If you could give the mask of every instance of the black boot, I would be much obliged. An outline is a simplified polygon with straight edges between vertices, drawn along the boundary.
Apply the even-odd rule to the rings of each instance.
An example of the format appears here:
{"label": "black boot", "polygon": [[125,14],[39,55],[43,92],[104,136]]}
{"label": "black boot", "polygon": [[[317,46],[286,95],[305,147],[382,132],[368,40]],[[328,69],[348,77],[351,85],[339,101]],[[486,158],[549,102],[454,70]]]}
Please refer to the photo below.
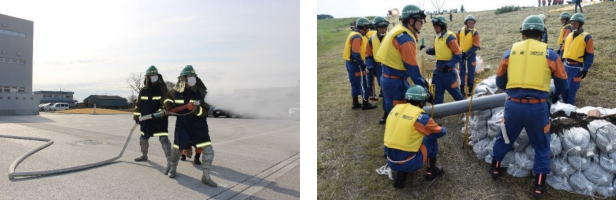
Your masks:
{"label": "black boot", "polygon": [[361,108],[361,104],[360,104],[357,96],[354,96],[352,100],[353,100],[353,104],[352,109],[356,109]]}
{"label": "black boot", "polygon": [[382,117],[383,118],[380,118],[378,123],[382,125],[385,124],[387,116],[387,115],[385,112]]}
{"label": "black boot", "polygon": [[398,189],[401,189],[405,187],[405,182],[407,177],[407,173],[406,172],[396,171],[392,171],[394,174],[394,181],[393,186]]}
{"label": "black boot", "polygon": [[545,192],[545,183],[546,181],[547,175],[543,173],[540,173],[535,175],[534,185],[532,193],[533,193],[533,197],[538,198],[542,198]]}
{"label": "black boot", "polygon": [[438,177],[442,175],[444,172],[442,169],[437,167],[436,164],[436,157],[431,158],[429,156],[428,160],[429,162],[429,167],[426,174],[425,179],[425,180],[429,181],[433,180]]}
{"label": "black boot", "polygon": [[193,164],[200,165],[201,165],[200,158],[201,153],[195,153],[195,157],[193,162],[195,163]]}
{"label": "black boot", "polygon": [[493,160],[492,163],[491,170],[490,168],[489,172],[493,179],[496,179],[500,177],[504,172],[505,170],[506,169],[501,166],[501,162],[499,161]]}
{"label": "black boot", "polygon": [[362,103],[362,110],[365,110],[374,109],[378,107],[375,105],[370,104],[368,100],[364,100]]}

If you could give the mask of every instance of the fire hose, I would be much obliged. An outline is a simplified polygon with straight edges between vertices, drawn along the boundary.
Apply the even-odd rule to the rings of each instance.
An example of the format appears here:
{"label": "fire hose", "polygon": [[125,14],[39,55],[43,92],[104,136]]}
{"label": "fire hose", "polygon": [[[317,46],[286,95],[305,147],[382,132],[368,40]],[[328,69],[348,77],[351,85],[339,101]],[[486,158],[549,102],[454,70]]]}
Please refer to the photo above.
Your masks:
{"label": "fire hose", "polygon": [[[1,138],[42,141],[46,143],[30,151],[25,153],[16,159],[10,166],[8,176],[9,180],[13,180],[18,177],[31,177],[44,176],[65,173],[78,171],[98,167],[112,163],[122,157],[123,154],[137,125],[135,123],[130,130],[121,151],[117,156],[101,161],[64,168],[38,171],[20,172],[14,172],[20,163],[30,156],[50,146],[55,142],[52,139],[35,137],[20,136],[4,135],[0,135]],[[151,114],[145,115],[139,118],[140,122],[156,118],[160,118],[166,116],[183,116],[192,114],[196,111],[195,106],[199,105],[199,100],[194,103],[190,103],[168,110],[164,110]],[[189,110],[189,112],[181,114],[177,113],[184,110]]]}

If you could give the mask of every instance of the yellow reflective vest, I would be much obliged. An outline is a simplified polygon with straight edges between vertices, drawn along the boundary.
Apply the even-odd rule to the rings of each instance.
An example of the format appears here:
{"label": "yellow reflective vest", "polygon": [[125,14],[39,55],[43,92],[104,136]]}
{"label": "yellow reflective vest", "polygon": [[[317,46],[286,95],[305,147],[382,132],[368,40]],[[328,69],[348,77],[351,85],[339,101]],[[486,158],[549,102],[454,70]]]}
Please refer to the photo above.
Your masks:
{"label": "yellow reflective vest", "polygon": [[549,92],[551,76],[551,70],[549,69],[547,57],[547,44],[533,39],[528,39],[523,41],[515,43],[512,47],[507,70],[507,80],[508,78],[506,89],[519,88],[528,89],[532,89]]}
{"label": "yellow reflective vest", "polygon": [[585,40],[586,36],[590,33],[584,32],[573,38],[573,32],[566,37],[564,45],[564,49],[563,58],[574,60],[578,62],[583,62],[583,60],[586,48],[586,44]]}
{"label": "yellow reflective vest", "polygon": [[467,34],[464,26],[460,31],[460,38],[458,38],[460,46],[462,52],[465,52],[469,50],[473,45],[473,43],[474,35],[476,31],[475,29],[471,29]]}
{"label": "yellow reflective vest", "polygon": [[558,44],[559,46],[563,44],[564,43],[564,39],[568,36],[564,35],[565,34],[565,30],[566,28],[570,28],[572,27],[571,24],[567,24],[565,25],[560,28],[559,35],[557,42],[557,46]]}
{"label": "yellow reflective vest", "polygon": [[366,34],[366,38],[370,38],[378,32],[375,30],[369,30]]}
{"label": "yellow reflective vest", "polygon": [[418,152],[423,140],[424,135],[413,127],[417,119],[424,110],[410,104],[397,104],[390,112],[387,118],[384,136],[384,144],[386,147],[409,152]]}
{"label": "yellow reflective vest", "polygon": [[[401,24],[398,24],[387,34],[381,42],[381,44],[377,53],[374,57],[378,61],[387,66],[397,70],[405,71],[407,69],[404,65],[399,51],[393,44],[393,40],[400,34],[404,32],[408,34],[412,38],[415,43],[417,40],[412,32]],[[415,46],[418,48],[418,45]]]}
{"label": "yellow reflective vest", "polygon": [[352,48],[351,40],[355,35],[359,35],[361,37],[362,41],[361,47],[360,54],[362,60],[365,60],[365,53],[367,46],[368,42],[366,37],[362,35],[358,32],[353,31],[347,36],[346,40],[342,56],[346,61],[350,61],[351,59],[351,46]]}
{"label": "yellow reflective vest", "polygon": [[378,37],[378,34],[373,34],[375,35],[372,35],[370,40],[372,48],[372,54],[375,59],[376,62],[380,62],[375,56],[380,48],[381,42]]}
{"label": "yellow reflective vest", "polygon": [[434,44],[435,46],[436,60],[451,60],[453,57],[453,53],[451,49],[449,47],[447,43],[447,39],[451,36],[452,36],[456,37],[454,33],[450,31],[448,31],[441,37],[437,36],[436,35]]}

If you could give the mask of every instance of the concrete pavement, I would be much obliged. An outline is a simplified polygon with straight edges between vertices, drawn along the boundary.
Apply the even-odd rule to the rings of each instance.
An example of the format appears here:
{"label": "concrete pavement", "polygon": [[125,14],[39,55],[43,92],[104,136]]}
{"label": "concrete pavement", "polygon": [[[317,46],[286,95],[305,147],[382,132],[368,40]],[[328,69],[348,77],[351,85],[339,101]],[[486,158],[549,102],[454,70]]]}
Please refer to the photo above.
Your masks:
{"label": "concrete pavement", "polygon": [[[192,164],[192,159],[180,163],[178,167],[178,176],[172,180],[161,173],[166,163],[158,138],[151,138],[149,148],[149,161],[140,163],[132,161],[140,154],[138,142],[139,132],[135,132],[123,157],[114,163],[97,168],[70,173],[50,176],[21,179],[10,181],[7,177],[9,165],[20,155],[39,146],[41,142],[0,138],[0,199],[209,199],[299,199],[299,121],[246,119],[225,119],[209,118],[210,133],[215,153],[213,172],[213,179],[221,185],[217,188],[211,188],[200,183],[201,167]],[[133,123],[131,115],[91,115],[43,113],[39,116],[0,116],[0,134],[49,138],[54,140],[54,144],[25,160],[15,171],[29,171],[55,169],[93,162],[111,158],[118,154]],[[172,141],[175,118],[171,117],[169,127]]]}

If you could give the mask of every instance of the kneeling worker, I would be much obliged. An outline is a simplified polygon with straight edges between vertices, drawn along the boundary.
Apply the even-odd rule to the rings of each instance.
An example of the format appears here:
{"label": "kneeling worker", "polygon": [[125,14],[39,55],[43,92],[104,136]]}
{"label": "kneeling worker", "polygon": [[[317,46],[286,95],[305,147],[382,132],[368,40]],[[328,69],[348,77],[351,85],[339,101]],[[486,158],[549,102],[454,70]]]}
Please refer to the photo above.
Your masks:
{"label": "kneeling worker", "polygon": [[436,166],[436,157],[438,150],[437,138],[443,137],[446,133],[446,129],[440,126],[431,118],[426,114],[422,108],[425,104],[429,95],[423,86],[413,85],[405,92],[405,98],[408,103],[396,105],[391,111],[387,119],[384,136],[385,154],[387,155],[388,165],[393,171],[394,175],[394,188],[403,188],[408,174],[418,170],[423,166],[424,162],[428,163],[425,179],[431,181],[445,172]]}

